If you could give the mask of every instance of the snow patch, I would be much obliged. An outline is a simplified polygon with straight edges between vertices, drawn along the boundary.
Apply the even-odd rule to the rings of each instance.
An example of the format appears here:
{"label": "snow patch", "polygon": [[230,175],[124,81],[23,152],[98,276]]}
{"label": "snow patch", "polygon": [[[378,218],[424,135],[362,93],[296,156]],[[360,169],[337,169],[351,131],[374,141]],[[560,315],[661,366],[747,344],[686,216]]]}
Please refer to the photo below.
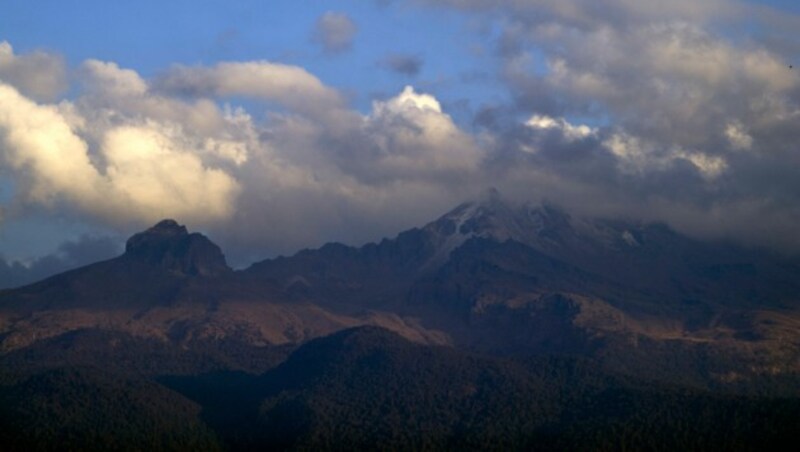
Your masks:
{"label": "snow patch", "polygon": [[633,235],[632,233],[627,230],[625,230],[622,234],[622,238],[629,246],[636,247],[640,246],[640,244]]}

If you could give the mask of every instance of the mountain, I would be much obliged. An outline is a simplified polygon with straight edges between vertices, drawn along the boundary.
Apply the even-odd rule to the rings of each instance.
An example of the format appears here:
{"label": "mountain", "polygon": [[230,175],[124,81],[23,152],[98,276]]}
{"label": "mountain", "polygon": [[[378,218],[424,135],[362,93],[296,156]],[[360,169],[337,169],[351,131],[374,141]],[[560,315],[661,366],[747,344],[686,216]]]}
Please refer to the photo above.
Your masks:
{"label": "mountain", "polygon": [[549,204],[512,204],[492,189],[478,199],[463,204],[421,228],[404,232],[394,238],[356,248],[333,244],[291,256],[262,261],[241,272],[250,279],[274,281],[299,299],[342,309],[387,309],[407,317],[422,319],[425,327],[446,332],[454,344],[476,350],[515,355],[557,351],[598,357],[616,371],[639,373],[655,378],[666,376],[689,382],[729,382],[786,373],[797,375],[800,370],[800,267],[796,260],[723,242],[704,242],[681,235],[664,225],[573,217]]}
{"label": "mountain", "polygon": [[[169,365],[167,356],[155,361],[164,366],[160,372],[139,374],[136,363],[125,363],[128,350],[122,337],[108,336],[122,351],[113,359],[89,365],[64,362],[23,373],[6,366],[0,367],[0,443],[4,450],[118,449],[129,450],[346,450],[374,448],[428,450],[709,450],[753,450],[779,447],[794,437],[800,409],[800,398],[753,397],[719,393],[605,374],[592,360],[545,354],[521,361],[477,354],[450,347],[419,344],[380,327],[357,327],[309,341],[289,354],[283,362],[255,373],[227,369],[183,371]],[[98,350],[85,336],[74,344]],[[148,356],[150,350],[140,349],[140,356]]]}
{"label": "mountain", "polygon": [[[257,377],[244,378],[236,373],[166,379],[166,385],[207,408],[206,420],[234,450],[358,450],[379,447],[392,450],[574,450],[601,449],[702,450],[707,449],[746,450],[777,445],[794,435],[800,404],[797,399],[751,399],[667,386],[647,385],[602,374],[588,362],[568,358],[540,357],[523,363],[473,354],[451,348],[420,345],[378,327],[359,327],[310,341],[298,349],[281,365]],[[216,396],[221,392],[229,394],[225,399]]]}
{"label": "mountain", "polygon": [[800,265],[797,260],[723,242],[708,242],[686,237],[663,225],[573,216],[549,204],[514,204],[492,190],[425,225],[359,248],[336,244],[258,262],[243,271],[230,269],[220,248],[208,238],[168,219],[130,238],[122,256],[63,273],[31,285],[0,292],[0,446],[3,450],[106,449],[346,450],[371,448],[488,450],[699,449],[752,450],[780,445],[796,431],[800,408]]}
{"label": "mountain", "polygon": [[800,375],[800,266],[795,260],[726,243],[701,241],[681,235],[664,225],[575,217],[549,204],[513,204],[491,189],[475,200],[460,205],[427,225],[400,233],[397,237],[358,247],[335,244],[259,262],[244,270],[230,270],[220,249],[207,238],[168,219],[130,238],[123,256],[68,272],[26,287],[0,292],[0,350],[12,352],[77,331],[107,331],[161,341],[175,347],[207,353],[209,342],[224,341],[240,349],[298,345],[314,338],[359,325],[382,326],[422,344],[446,344],[478,352],[512,356],[559,353],[595,359],[610,371],[707,387],[728,386]]}
{"label": "mountain", "polygon": [[39,341],[80,330],[110,330],[145,338],[151,338],[186,347],[198,346],[203,349],[206,342],[220,339],[257,347],[295,343],[345,328],[363,324],[380,325],[422,342],[442,343],[447,340],[443,334],[427,331],[419,325],[392,312],[341,312],[325,308],[311,302],[300,300],[282,284],[270,278],[251,278],[244,272],[235,272],[229,268],[219,247],[201,234],[188,232],[186,228],[172,220],[165,220],[129,239],[121,256],[57,275],[37,283],[16,289],[0,291],[0,351],[14,351],[34,344]]}
{"label": "mountain", "polygon": [[12,383],[0,380],[0,444],[5,451],[58,450],[223,450],[215,434],[200,418],[201,407],[180,394],[157,383],[129,375],[113,374],[94,368],[60,368],[42,372]]}
{"label": "mountain", "polygon": [[[574,218],[554,206],[543,204],[514,205],[504,200],[496,190],[489,190],[476,200],[462,204],[424,227],[403,232],[394,238],[356,248],[337,244],[329,244],[317,250],[305,250],[293,256],[267,260],[255,264],[244,272],[254,278],[275,280],[297,292],[324,298],[329,302],[346,301],[376,305],[397,301],[399,290],[420,279],[436,275],[442,268],[452,264],[454,254],[470,242],[516,243],[528,250],[568,266],[604,284],[614,286],[641,297],[645,294],[659,299],[658,303],[680,306],[695,303],[754,308],[761,307],[795,309],[800,302],[800,262],[762,251],[747,249],[725,242],[704,242],[683,236],[660,224],[645,224],[590,218]],[[566,285],[573,287],[576,281],[567,281]]]}
{"label": "mountain", "polygon": [[231,272],[220,248],[203,235],[198,233],[189,234],[185,226],[180,225],[173,220],[163,220],[148,230],[134,235],[127,242],[123,259],[134,262],[143,262],[175,274],[184,275],[213,277]]}
{"label": "mountain", "polygon": [[2,304],[4,308],[30,313],[56,309],[105,308],[139,308],[170,304],[183,293],[189,292],[202,293],[197,286],[225,276],[231,272],[219,247],[199,233],[188,234],[186,228],[171,220],[165,220],[145,231],[134,235],[127,242],[124,254],[116,258],[84,267],[54,276],[38,283],[18,289],[2,291]]}

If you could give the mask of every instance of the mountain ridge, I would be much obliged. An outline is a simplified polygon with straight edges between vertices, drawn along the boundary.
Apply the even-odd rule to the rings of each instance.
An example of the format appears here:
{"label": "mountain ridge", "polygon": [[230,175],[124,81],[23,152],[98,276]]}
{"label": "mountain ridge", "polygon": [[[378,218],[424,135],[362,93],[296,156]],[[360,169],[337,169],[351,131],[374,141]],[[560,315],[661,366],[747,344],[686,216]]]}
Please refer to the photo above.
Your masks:
{"label": "mountain ridge", "polygon": [[[334,243],[288,256],[264,260],[238,271],[228,267],[221,249],[204,235],[190,232],[173,220],[165,220],[130,238],[122,256],[55,276],[35,284],[0,293],[0,350],[18,350],[47,338],[82,329],[108,329],[188,347],[210,340],[234,340],[260,347],[300,343],[347,328],[363,325],[382,326],[420,343],[443,344],[493,353],[520,355],[550,352],[602,356],[610,366],[627,367],[626,350],[642,346],[658,354],[685,355],[700,364],[698,356],[736,354],[743,362],[741,376],[778,372],[800,372],[800,266],[730,245],[698,242],[662,226],[574,217],[548,204],[510,204],[496,191],[489,191],[477,200],[463,203],[430,223],[357,248]],[[719,360],[712,379],[738,372],[738,366]]]}

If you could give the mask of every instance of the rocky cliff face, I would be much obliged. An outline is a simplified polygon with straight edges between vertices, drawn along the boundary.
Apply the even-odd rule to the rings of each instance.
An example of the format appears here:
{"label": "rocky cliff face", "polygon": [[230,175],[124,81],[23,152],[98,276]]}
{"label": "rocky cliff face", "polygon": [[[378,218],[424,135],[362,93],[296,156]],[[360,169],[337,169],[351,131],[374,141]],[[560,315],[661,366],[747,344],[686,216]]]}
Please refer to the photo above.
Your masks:
{"label": "rocky cliff face", "polygon": [[180,274],[194,276],[217,276],[231,271],[220,248],[203,235],[198,233],[188,233],[186,227],[168,219],[162,221],[145,231],[134,235],[127,241],[124,258],[143,262]]}

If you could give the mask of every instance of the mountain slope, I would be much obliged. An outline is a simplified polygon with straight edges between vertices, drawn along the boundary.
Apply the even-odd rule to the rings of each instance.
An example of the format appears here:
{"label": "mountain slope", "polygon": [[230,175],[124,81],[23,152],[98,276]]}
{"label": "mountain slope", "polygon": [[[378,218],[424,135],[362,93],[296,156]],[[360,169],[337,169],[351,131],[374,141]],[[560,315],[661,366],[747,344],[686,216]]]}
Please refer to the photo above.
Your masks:
{"label": "mountain slope", "polygon": [[38,373],[14,384],[5,384],[0,379],[0,443],[6,451],[54,450],[191,450],[222,450],[216,436],[199,418],[200,407],[179,394],[153,382],[133,377],[107,373],[95,368],[61,368]]}
{"label": "mountain slope", "polygon": [[0,352],[20,349],[42,340],[81,330],[109,330],[144,338],[153,338],[187,347],[212,340],[224,339],[260,347],[299,342],[345,328],[365,324],[383,325],[417,341],[439,343],[448,341],[444,334],[428,331],[412,320],[384,311],[365,311],[347,312],[324,307],[298,297],[272,278],[253,278],[242,272],[235,272],[229,268],[219,247],[201,234],[189,232],[172,220],[164,220],[153,227],[130,238],[124,254],[116,258],[63,273],[28,286],[0,292]]}
{"label": "mountain slope", "polygon": [[[620,450],[701,450],[705,449],[748,450],[780,443],[794,434],[800,407],[797,399],[753,399],[718,395],[677,387],[647,384],[604,374],[590,361],[542,356],[524,363],[471,354],[450,348],[419,345],[380,328],[361,327],[314,340],[297,349],[282,365],[255,379],[236,375],[173,379],[166,383],[206,407],[208,420],[235,450],[346,450],[379,448],[409,450]],[[216,396],[217,392],[236,387],[227,399]]]}
{"label": "mountain slope", "polygon": [[125,252],[122,256],[63,273],[26,287],[4,291],[0,300],[0,308],[31,312],[53,309],[86,308],[145,308],[168,304],[186,292],[196,296],[206,293],[219,279],[232,273],[220,249],[203,235],[196,233],[189,234],[185,228],[170,220],[164,220],[146,231],[135,235],[128,240]]}
{"label": "mountain slope", "polygon": [[0,352],[21,350],[40,341],[83,330],[104,330],[158,341],[188,349],[203,349],[211,341],[225,341],[255,347],[295,344],[358,325],[381,325],[419,343],[445,344],[502,355],[528,356],[539,353],[560,353],[600,358],[610,369],[670,381],[675,380],[705,386],[800,374],[800,268],[795,261],[723,243],[705,243],[681,235],[664,226],[572,217],[554,206],[510,203],[491,190],[478,200],[465,203],[425,226],[400,233],[397,237],[357,248],[336,244],[264,261],[238,272],[229,269],[218,246],[169,219],[130,239],[122,256],[56,276],[36,284],[0,293]]}
{"label": "mountain slope", "polygon": [[[383,308],[421,319],[427,327],[447,332],[458,345],[496,353],[526,354],[552,351],[604,356],[613,367],[638,371],[627,356],[637,356],[657,367],[681,356],[692,364],[677,367],[689,381],[718,381],[785,373],[800,374],[800,267],[793,260],[724,243],[708,243],[685,237],[664,226],[572,217],[552,206],[508,203],[494,190],[477,200],[462,204],[435,221],[391,239],[357,248],[329,244],[318,250],[306,250],[294,256],[259,262],[243,272],[250,278],[274,281],[299,298],[324,306],[348,306],[352,309]],[[666,368],[662,375],[676,376]]]}

